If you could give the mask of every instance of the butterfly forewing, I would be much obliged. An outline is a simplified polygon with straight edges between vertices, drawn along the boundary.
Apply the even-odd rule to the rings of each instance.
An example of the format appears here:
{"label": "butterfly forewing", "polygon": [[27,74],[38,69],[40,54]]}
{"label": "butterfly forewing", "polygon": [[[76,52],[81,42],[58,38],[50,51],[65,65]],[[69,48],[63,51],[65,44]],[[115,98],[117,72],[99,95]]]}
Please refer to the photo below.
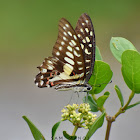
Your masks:
{"label": "butterfly forewing", "polygon": [[85,64],[85,73],[86,71],[85,78],[85,82],[88,82],[93,71],[95,59],[95,35],[94,30],[91,19],[90,18],[87,14],[82,14],[79,19],[77,23],[75,31],[79,39],[80,44],[83,51],[83,53]]}
{"label": "butterfly forewing", "polygon": [[59,23],[59,31],[58,38],[55,45],[54,46],[53,51],[52,53],[54,57],[55,57],[64,63],[64,65],[66,65],[70,67],[71,69],[68,74],[71,74],[72,71],[74,71],[76,75],[77,74],[81,76],[80,74],[83,73],[83,77],[85,72],[84,69],[84,58],[82,54],[82,49],[81,49],[79,41],[77,36],[74,30],[70,24],[66,19],[62,18]]}

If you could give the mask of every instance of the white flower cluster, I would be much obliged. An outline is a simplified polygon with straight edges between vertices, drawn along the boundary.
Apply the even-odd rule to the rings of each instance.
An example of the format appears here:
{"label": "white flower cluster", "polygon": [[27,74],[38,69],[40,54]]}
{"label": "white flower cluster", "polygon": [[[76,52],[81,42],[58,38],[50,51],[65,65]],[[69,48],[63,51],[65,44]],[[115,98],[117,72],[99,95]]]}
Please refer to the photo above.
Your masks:
{"label": "white flower cluster", "polygon": [[92,109],[90,109],[90,105],[86,103],[82,103],[84,104],[80,104],[79,107],[77,104],[69,105],[65,106],[66,109],[64,109],[60,112],[64,113],[60,116],[62,116],[62,120],[61,118],[62,121],[68,120],[72,123],[73,123],[74,126],[78,126],[79,128],[83,127],[84,128],[89,129],[96,119],[96,116],[98,115],[94,115],[90,112],[88,112]]}

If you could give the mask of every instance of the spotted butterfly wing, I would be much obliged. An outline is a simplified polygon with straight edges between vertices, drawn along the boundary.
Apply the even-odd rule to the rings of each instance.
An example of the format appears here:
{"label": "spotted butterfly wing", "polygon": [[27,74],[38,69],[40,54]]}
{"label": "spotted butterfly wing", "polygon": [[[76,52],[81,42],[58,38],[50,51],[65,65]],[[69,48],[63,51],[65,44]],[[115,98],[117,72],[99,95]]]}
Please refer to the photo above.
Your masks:
{"label": "spotted butterfly wing", "polygon": [[83,53],[84,57],[85,71],[85,82],[86,84],[89,80],[92,74],[94,66],[95,58],[95,35],[94,30],[91,19],[90,18],[87,14],[83,14],[79,19],[77,23],[77,25],[75,31],[78,37]]}
{"label": "spotted butterfly wing", "polygon": [[57,91],[58,90],[63,89],[79,88],[80,86],[80,91],[84,91],[82,90],[90,86],[87,83],[92,73],[94,67],[95,55],[95,36],[93,26],[90,18],[87,14],[83,14],[79,17],[75,31],[71,25],[66,19],[62,18],[59,23],[59,31],[57,40],[53,48],[52,55],[52,57],[45,58],[44,62],[38,67],[40,71],[38,75],[37,75],[35,79],[35,83],[39,88],[56,86]]}

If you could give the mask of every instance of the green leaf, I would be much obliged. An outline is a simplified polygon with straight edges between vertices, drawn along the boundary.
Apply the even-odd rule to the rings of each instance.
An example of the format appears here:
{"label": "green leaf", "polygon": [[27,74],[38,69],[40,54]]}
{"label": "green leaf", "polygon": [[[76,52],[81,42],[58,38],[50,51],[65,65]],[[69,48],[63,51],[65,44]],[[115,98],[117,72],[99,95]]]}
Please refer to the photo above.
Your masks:
{"label": "green leaf", "polygon": [[124,105],[124,101],[123,96],[121,92],[121,91],[117,85],[116,84],[114,88],[117,94],[120,101],[122,108]]}
{"label": "green leaf", "polygon": [[102,57],[99,49],[96,45],[96,49],[95,58],[97,60],[102,60]]}
{"label": "green leaf", "polygon": [[57,122],[53,127],[52,130],[52,140],[56,140],[55,139],[56,130],[57,130],[59,126],[62,121]]}
{"label": "green leaf", "polygon": [[74,140],[78,137],[76,136],[71,136],[65,131],[63,131],[63,134],[66,139],[70,140]]}
{"label": "green leaf", "polygon": [[104,95],[100,96],[97,100],[97,106],[101,108],[102,108],[105,102],[109,96],[111,94],[109,92],[105,92]]}
{"label": "green leaf", "polygon": [[110,48],[112,53],[117,60],[121,63],[121,59],[122,53],[126,50],[136,50],[136,49],[132,43],[126,39],[121,37],[112,37],[110,41]]}
{"label": "green leaf", "polygon": [[30,129],[35,140],[45,140],[45,138],[44,137],[34,124],[25,116],[23,116],[23,118],[27,123]]}
{"label": "green leaf", "polygon": [[139,53],[136,51],[130,50],[125,51],[122,55],[122,74],[125,82],[130,89],[135,93],[140,93],[140,53]]}
{"label": "green leaf", "polygon": [[92,112],[98,112],[99,111],[98,108],[97,104],[93,99],[91,96],[88,96],[84,97],[83,103],[84,102],[85,103],[89,103],[90,107]]}
{"label": "green leaf", "polygon": [[136,106],[136,105],[140,104],[140,101],[139,101],[134,104],[127,106],[126,110]]}
{"label": "green leaf", "polygon": [[102,61],[98,60],[96,60],[95,63],[94,70],[92,75],[89,81],[89,84],[92,85],[92,90],[88,93],[93,94],[97,94],[101,92],[111,80],[113,74],[111,70],[109,65],[106,63]]}
{"label": "green leaf", "polygon": [[89,140],[91,136],[95,133],[95,131],[103,125],[105,113],[102,113],[95,121],[87,133],[85,139],[83,140]]}

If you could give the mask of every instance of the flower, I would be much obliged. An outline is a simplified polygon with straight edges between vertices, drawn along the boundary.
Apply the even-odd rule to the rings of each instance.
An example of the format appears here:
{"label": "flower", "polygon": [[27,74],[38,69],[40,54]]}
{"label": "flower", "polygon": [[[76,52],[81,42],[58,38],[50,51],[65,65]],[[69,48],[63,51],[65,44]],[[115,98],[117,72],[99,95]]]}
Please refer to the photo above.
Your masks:
{"label": "flower", "polygon": [[60,111],[64,114],[61,115],[62,119],[60,120],[64,121],[67,120],[71,122],[71,124],[72,122],[74,126],[78,126],[80,128],[82,127],[88,129],[90,128],[96,119],[97,114],[96,116],[96,114],[93,114],[90,112],[91,108],[90,110],[90,105],[87,103],[83,103],[79,105],[78,104],[68,105],[64,107],[67,109],[63,109]]}

